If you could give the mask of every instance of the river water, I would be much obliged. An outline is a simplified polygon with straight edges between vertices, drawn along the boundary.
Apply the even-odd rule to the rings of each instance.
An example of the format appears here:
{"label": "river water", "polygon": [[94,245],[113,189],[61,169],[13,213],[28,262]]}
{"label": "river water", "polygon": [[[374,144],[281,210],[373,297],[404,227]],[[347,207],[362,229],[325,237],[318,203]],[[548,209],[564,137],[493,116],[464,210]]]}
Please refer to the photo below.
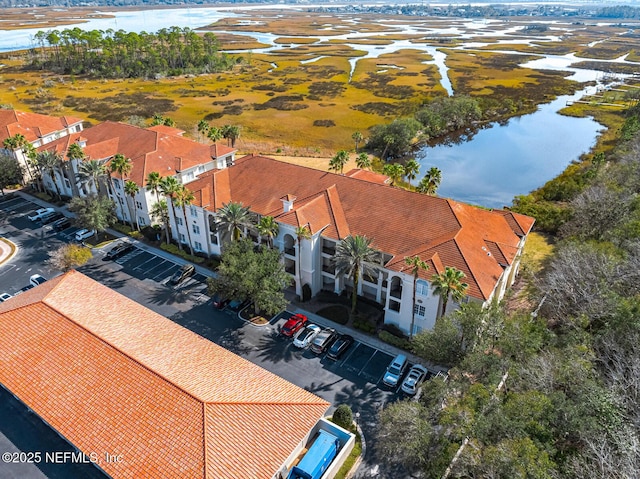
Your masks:
{"label": "river water", "polygon": [[[589,91],[584,89],[574,95],[561,97],[550,103],[539,107],[538,111],[480,131],[469,141],[448,146],[425,147],[416,155],[424,174],[432,165],[441,169],[443,179],[437,194],[459,200],[490,207],[510,205],[514,196],[528,193],[559,174],[570,163],[593,146],[602,127],[591,118],[571,118],[556,113],[569,101],[578,99]],[[266,8],[262,6],[253,7],[199,8],[186,7],[154,10],[103,12],[113,14],[114,18],[102,18],[61,28],[78,27],[82,29],[141,31],[153,32],[173,26],[189,27],[195,30],[225,18],[241,17],[245,11]],[[440,27],[419,27],[408,17],[407,24],[380,20],[390,30],[375,32],[376,36],[398,35],[399,30],[405,34],[451,34],[468,41],[456,48],[470,51],[488,44],[485,39],[494,44],[557,40],[556,37],[509,37],[507,41],[495,38],[516,33],[519,27],[497,31],[491,28],[495,20],[470,20],[462,25],[449,26],[443,19]],[[388,45],[374,45],[350,44],[354,50],[365,51],[365,55],[350,59],[352,74],[359,59],[374,58],[403,49],[417,49],[429,54],[434,59],[423,62],[435,64],[440,74],[442,86],[449,95],[453,94],[446,64],[446,54],[429,45],[393,38]],[[567,77],[579,82],[597,82],[602,75],[600,71],[572,68],[572,64],[585,59],[570,55],[560,56],[548,55],[522,65],[534,69],[552,69],[566,71]],[[0,30],[0,52],[34,47],[33,37],[39,29]],[[279,34],[255,32],[236,32],[224,30],[229,33],[236,33],[254,38],[267,46],[252,51],[264,53],[282,49],[285,45],[274,43]],[[342,39],[348,45],[350,39],[373,36],[370,32],[337,32],[328,27],[326,36],[313,35],[319,42]],[[632,63],[621,57],[613,62]],[[320,57],[303,60],[309,62],[317,61]],[[282,8],[301,8],[290,4]],[[518,54],[514,50],[503,53]]]}

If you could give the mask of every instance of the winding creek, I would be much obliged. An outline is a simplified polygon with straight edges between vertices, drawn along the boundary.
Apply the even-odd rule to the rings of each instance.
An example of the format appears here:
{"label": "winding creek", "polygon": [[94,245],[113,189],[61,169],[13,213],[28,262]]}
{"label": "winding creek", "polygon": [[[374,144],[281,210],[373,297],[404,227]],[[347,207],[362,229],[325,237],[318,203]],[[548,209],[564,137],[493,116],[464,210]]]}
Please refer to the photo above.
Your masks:
{"label": "winding creek", "polygon": [[[528,193],[559,174],[570,163],[593,146],[602,127],[591,118],[571,118],[557,113],[568,103],[594,91],[591,85],[573,95],[563,96],[548,104],[541,105],[535,113],[512,119],[503,125],[497,125],[481,130],[468,141],[457,144],[422,148],[417,155],[423,173],[434,165],[441,170],[443,179],[438,194],[459,200],[491,207],[501,207],[510,204],[514,196]],[[348,42],[363,38],[380,37],[402,34],[411,35],[453,35],[468,41],[459,45],[454,49],[469,51],[488,45],[505,44],[504,54],[523,54],[508,49],[508,45],[557,40],[554,36],[537,37],[529,35],[517,37],[518,25],[498,31],[491,28],[495,20],[469,20],[460,27],[448,25],[443,19],[442,28],[418,27],[414,23],[403,24],[396,21],[381,21],[388,31],[379,32],[344,32],[326,28],[327,36],[313,34],[317,44],[333,40],[341,40],[359,53],[349,59],[352,75],[358,61],[365,58],[375,58],[405,49],[420,50],[433,58],[422,63],[435,65],[441,77],[441,84],[450,96],[454,92],[448,77],[447,55],[436,47],[404,39],[390,38],[385,45],[368,45]],[[60,28],[71,28],[154,32],[172,26],[189,27],[196,30],[224,18],[239,18],[247,8],[184,8],[109,12],[114,18],[100,18]],[[567,77],[580,83],[593,82],[598,84],[603,75],[601,71],[575,68],[571,65],[588,59],[567,55],[540,55],[538,59],[521,64],[530,69],[567,71]],[[39,29],[0,30],[0,52],[29,48],[34,45],[33,36]],[[212,29],[212,33],[226,33],[247,36],[267,46],[252,51],[256,53],[268,53],[290,47],[276,42],[281,35],[270,33]],[[624,56],[608,62],[639,64],[628,62]],[[301,61],[306,64],[317,61],[324,57],[319,56]],[[379,68],[395,68],[388,59]],[[503,41],[495,38],[514,34]],[[255,12],[259,6],[249,9]],[[278,68],[274,61],[272,68]]]}

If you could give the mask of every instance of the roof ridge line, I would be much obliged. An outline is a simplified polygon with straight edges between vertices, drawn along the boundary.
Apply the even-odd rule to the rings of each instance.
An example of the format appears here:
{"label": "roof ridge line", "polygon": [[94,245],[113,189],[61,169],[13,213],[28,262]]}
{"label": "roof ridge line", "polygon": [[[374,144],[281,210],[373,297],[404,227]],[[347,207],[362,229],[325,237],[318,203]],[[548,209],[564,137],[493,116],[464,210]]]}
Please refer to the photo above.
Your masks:
{"label": "roof ridge line", "polygon": [[[485,294],[480,285],[480,283],[476,277],[473,270],[470,265],[470,264],[465,255],[462,248],[459,246],[457,235],[454,236],[453,241],[470,273],[473,278],[474,282],[478,285],[478,290],[482,296],[483,299],[486,300],[488,299]],[[443,262],[443,265],[447,266]],[[460,268],[455,268],[458,269]]]}

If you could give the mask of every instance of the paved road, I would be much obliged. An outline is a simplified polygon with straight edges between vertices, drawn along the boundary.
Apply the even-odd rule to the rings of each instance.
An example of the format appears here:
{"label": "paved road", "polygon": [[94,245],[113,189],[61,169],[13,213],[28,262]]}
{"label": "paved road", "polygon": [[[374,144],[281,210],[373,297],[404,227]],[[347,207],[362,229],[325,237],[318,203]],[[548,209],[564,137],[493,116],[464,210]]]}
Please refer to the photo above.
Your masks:
{"label": "paved road", "polygon": [[[99,250],[94,250],[94,258],[79,270],[85,274],[208,339],[284,378],[301,387],[313,392],[336,406],[342,403],[349,404],[354,412],[360,412],[359,423],[369,441],[366,460],[372,463],[376,462],[372,444],[378,411],[386,402],[400,399],[396,391],[390,391],[381,386],[381,377],[392,358],[389,354],[358,342],[337,362],[295,348],[291,341],[278,335],[278,328],[287,318],[286,312],[267,326],[257,327],[239,319],[237,313],[213,308],[206,294],[205,277],[196,275],[176,287],[168,286],[167,281],[180,265],[137,248],[116,261],[102,261],[110,246]],[[63,244],[65,239],[48,228],[34,224],[25,217],[36,206],[21,198],[0,200],[0,234],[19,246],[18,254],[6,264],[0,266],[0,292],[14,293],[26,285],[31,274],[38,273],[49,279],[60,273],[46,263],[48,252]],[[44,447],[41,440],[31,444],[12,427],[0,422],[0,444],[0,451],[11,450],[9,442],[16,448],[25,451],[30,447]],[[65,470],[39,469],[49,477],[89,477],[71,469]],[[360,477],[397,477],[396,474],[373,474],[368,466],[360,469]],[[27,420],[35,428],[43,426],[41,422],[32,413]],[[0,477],[13,477],[6,475],[0,463]],[[42,477],[25,473],[15,477]],[[53,440],[50,448],[60,448]],[[7,435],[5,428],[13,432]]]}

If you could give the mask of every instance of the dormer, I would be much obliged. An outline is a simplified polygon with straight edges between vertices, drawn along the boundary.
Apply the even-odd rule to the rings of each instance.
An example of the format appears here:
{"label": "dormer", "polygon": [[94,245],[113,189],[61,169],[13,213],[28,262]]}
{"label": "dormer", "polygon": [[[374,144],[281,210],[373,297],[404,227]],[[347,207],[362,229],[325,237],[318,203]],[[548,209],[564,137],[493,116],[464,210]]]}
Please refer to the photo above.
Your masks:
{"label": "dormer", "polygon": [[296,198],[296,197],[290,194],[288,194],[280,198],[283,203],[283,212],[286,213],[290,212],[293,208],[294,202]]}
{"label": "dormer", "polygon": [[78,138],[77,143],[81,148],[85,148],[87,145],[87,140],[88,139],[80,137],[82,138]]}

